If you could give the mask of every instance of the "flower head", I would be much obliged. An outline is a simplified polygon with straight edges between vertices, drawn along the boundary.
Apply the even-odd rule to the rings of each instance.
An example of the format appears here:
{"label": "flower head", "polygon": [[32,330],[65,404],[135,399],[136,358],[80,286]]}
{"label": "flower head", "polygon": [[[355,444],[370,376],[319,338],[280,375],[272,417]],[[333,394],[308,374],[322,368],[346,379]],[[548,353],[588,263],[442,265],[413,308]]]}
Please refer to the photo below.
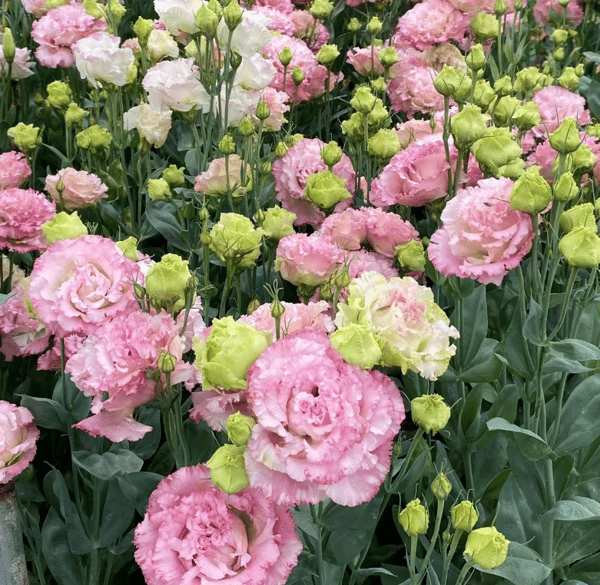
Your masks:
{"label": "flower head", "polygon": [[33,416],[27,408],[17,406],[5,401],[0,401],[0,484],[5,484],[16,478],[29,464],[34,458],[36,451],[36,443],[40,433],[35,425]]}

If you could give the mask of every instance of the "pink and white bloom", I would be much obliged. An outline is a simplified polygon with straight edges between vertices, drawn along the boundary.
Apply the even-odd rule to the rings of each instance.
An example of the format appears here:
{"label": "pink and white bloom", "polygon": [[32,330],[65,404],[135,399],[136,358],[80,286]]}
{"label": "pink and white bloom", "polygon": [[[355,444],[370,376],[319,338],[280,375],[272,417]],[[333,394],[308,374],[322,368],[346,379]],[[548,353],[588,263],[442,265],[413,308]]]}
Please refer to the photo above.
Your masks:
{"label": "pink and white bloom", "polygon": [[210,471],[204,464],[193,467],[183,467],[161,481],[150,497],[145,517],[136,528],[133,541],[136,549],[134,555],[148,585],[171,585],[175,583],[192,585],[284,585],[302,549],[302,545],[295,533],[295,523],[289,510],[272,502],[255,489],[247,488],[237,493],[228,495],[213,484],[210,478]]}
{"label": "pink and white bloom", "polygon": [[23,153],[16,151],[10,151],[0,154],[0,190],[20,187],[28,178],[32,172],[27,160]]}
{"label": "pink and white bloom", "polygon": [[189,34],[194,34],[200,32],[195,23],[195,16],[200,7],[206,4],[205,0],[154,0],[154,7],[162,22],[173,35],[178,36],[181,32]]}
{"label": "pink and white bloom", "polygon": [[155,28],[150,32],[147,44],[148,55],[152,63],[155,63],[166,57],[171,59],[175,59],[179,57],[179,48],[176,41],[168,31]]}
{"label": "pink and white bloom", "polygon": [[500,286],[504,277],[511,269],[516,267],[530,250],[534,235],[529,214],[514,210],[510,205],[510,193],[514,182],[505,178],[480,180],[477,186],[459,190],[456,196],[447,203],[441,215],[442,227],[433,234],[427,250],[429,258],[437,270],[445,275],[455,275],[461,278],[469,278],[484,284],[492,283]]}
{"label": "pink and white bloom", "polygon": [[[560,19],[565,12],[565,8],[563,8],[557,0],[537,0],[533,9],[534,17],[539,26],[543,26],[547,24],[551,21],[551,13],[554,12]],[[566,11],[566,21],[572,25],[577,26],[583,21],[585,13],[582,4],[579,0],[572,0],[567,4]]]}
{"label": "pink and white bloom", "polygon": [[[11,69],[11,79],[16,80],[26,78],[34,74],[32,67],[36,64],[30,60],[31,56],[29,50],[25,48],[15,48],[15,54]],[[0,76],[8,75],[9,67],[8,63],[4,57],[4,50],[2,46],[4,33],[0,32]]]}
{"label": "pink and white bloom", "polygon": [[34,422],[33,414],[27,408],[17,406],[2,400],[0,404],[0,484],[7,484],[16,478],[29,464],[33,459],[37,450],[36,443],[40,433]]}
{"label": "pink and white bloom", "polygon": [[[98,176],[84,171],[79,171],[70,167],[60,169],[56,175],[48,175],[45,180],[45,189],[56,203],[62,203],[67,210],[80,209],[94,204],[107,196],[108,187],[102,182]],[[60,181],[62,182],[62,192],[59,193],[57,186]]]}
{"label": "pink and white bloom", "polygon": [[[285,113],[291,109],[286,103],[288,97],[285,92],[280,92],[270,87],[267,87],[261,92],[260,99],[268,106],[270,113],[269,117],[263,120],[263,132],[275,132],[281,129],[282,125],[286,122]],[[252,121],[257,128],[260,120],[255,116],[256,106],[251,106],[250,110],[252,114]]]}
{"label": "pink and white bloom", "polygon": [[[271,34],[267,26],[268,22],[268,18],[259,12],[244,10],[241,23],[235,28],[229,45],[230,49],[236,52],[243,58],[249,58],[253,55],[260,52],[271,39]],[[222,18],[217,27],[216,38],[221,49],[225,49],[228,43],[229,37],[229,30],[224,20]]]}
{"label": "pink and white bloom", "polygon": [[345,362],[337,350],[332,348],[327,334],[314,331],[302,331],[275,342],[264,351],[248,372],[248,401],[257,423],[248,444],[245,456],[247,472],[251,487],[257,487],[277,503],[286,505],[313,504],[328,498],[341,505],[355,506],[374,498],[389,468],[392,443],[404,418],[404,408],[399,391],[391,379],[377,371],[367,371]]}
{"label": "pink and white bloom", "polygon": [[142,104],[139,106],[134,106],[124,113],[123,118],[124,130],[136,129],[141,137],[145,139],[148,143],[157,148],[161,147],[165,142],[172,125],[172,110],[168,109],[164,111],[157,110],[147,104]]}
{"label": "pink and white bloom", "polygon": [[36,260],[31,275],[30,298],[34,308],[51,333],[61,336],[70,333],[91,334],[107,321],[122,314],[127,314],[138,307],[133,291],[134,282],[142,279],[138,265],[123,254],[111,240],[100,236],[88,235],[76,239],[60,240],[50,245],[45,253]]}
{"label": "pink and white bloom", "polygon": [[0,248],[5,248],[17,252],[26,252],[45,249],[46,245],[45,238],[41,229],[42,224],[51,220],[55,212],[55,204],[47,200],[43,194],[32,189],[25,189],[11,188],[0,191]]}
{"label": "pink and white bloom", "polygon": [[108,83],[121,87],[127,83],[127,72],[135,60],[132,48],[120,48],[120,39],[105,32],[101,32],[80,40],[72,46],[75,57],[75,63],[81,78],[86,79],[94,87],[99,88],[104,83]]}

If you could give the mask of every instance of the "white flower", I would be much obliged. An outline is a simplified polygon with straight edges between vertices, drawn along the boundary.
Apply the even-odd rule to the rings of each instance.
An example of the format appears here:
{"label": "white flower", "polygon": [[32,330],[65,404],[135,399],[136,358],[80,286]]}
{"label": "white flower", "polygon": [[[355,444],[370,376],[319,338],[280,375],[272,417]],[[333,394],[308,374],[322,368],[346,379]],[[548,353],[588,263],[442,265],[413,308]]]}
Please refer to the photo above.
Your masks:
{"label": "white flower", "polygon": [[195,15],[199,8],[206,3],[204,0],[154,0],[154,7],[161,20],[172,34],[177,36],[181,31],[190,34],[200,32],[195,23]]}
{"label": "white flower", "polygon": [[[243,13],[243,21],[234,29],[230,45],[230,48],[244,58],[248,58],[259,51],[265,45],[271,40],[272,36],[266,25],[270,22],[267,17],[262,14],[245,10]],[[222,49],[226,48],[229,35],[229,30],[223,19],[221,20],[217,28],[217,32],[216,36],[219,45]]]}
{"label": "white flower", "polygon": [[247,58],[243,58],[240,66],[236,72],[234,83],[242,87],[247,90],[252,89],[257,89],[261,90],[269,85],[276,73],[276,69],[270,60],[266,59],[258,53],[256,53]]}
{"label": "white flower", "polygon": [[171,126],[172,110],[167,110],[163,112],[155,110],[147,104],[142,104],[139,106],[133,107],[123,115],[124,129],[129,130],[136,128],[141,136],[147,140],[147,142],[157,148],[164,144]]}
{"label": "white flower", "polygon": [[147,47],[150,59],[153,63],[157,62],[166,57],[170,57],[172,60],[178,58],[179,54],[178,46],[176,42],[168,31],[156,29],[153,29],[150,34],[148,40]]}

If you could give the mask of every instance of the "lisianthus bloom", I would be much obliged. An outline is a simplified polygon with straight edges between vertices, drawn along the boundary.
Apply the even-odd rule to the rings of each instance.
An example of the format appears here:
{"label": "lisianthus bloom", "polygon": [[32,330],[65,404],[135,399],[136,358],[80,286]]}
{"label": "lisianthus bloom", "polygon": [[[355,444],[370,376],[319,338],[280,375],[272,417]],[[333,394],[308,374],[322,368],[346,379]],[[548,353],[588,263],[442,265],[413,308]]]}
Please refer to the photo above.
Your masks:
{"label": "lisianthus bloom", "polygon": [[513,181],[505,178],[491,178],[479,181],[477,186],[459,190],[455,198],[447,203],[441,215],[442,227],[433,233],[428,249],[428,255],[435,268],[445,275],[453,274],[463,278],[470,278],[484,284],[494,283],[499,286],[507,272],[517,266],[530,250],[534,235],[529,214],[514,210],[509,204]]}
{"label": "lisianthus bloom", "polygon": [[[60,170],[54,175],[48,175],[45,180],[45,188],[55,202],[63,204],[65,209],[70,210],[78,209],[92,205],[96,203],[107,196],[108,187],[103,183],[97,175],[67,167]],[[59,184],[62,190],[59,190]]]}
{"label": "lisianthus bloom", "polygon": [[26,407],[19,407],[5,401],[0,401],[0,484],[5,484],[16,478],[29,464],[34,458],[36,451],[36,443],[40,433],[34,423],[34,417]]}
{"label": "lisianthus bloom", "polygon": [[[307,177],[328,169],[321,156],[321,152],[325,145],[321,140],[304,138],[288,149],[285,155],[273,163],[272,170],[275,182],[276,197],[281,203],[283,208],[296,214],[296,225],[308,224],[318,227],[325,218],[325,214],[311,201],[305,195]],[[341,161],[333,166],[333,173],[346,181],[345,187],[353,196],[355,191],[355,173],[351,162],[348,156],[343,153]],[[353,203],[350,197],[335,206],[334,211],[339,212],[349,207]]]}
{"label": "lisianthus bloom", "polygon": [[[395,155],[373,182],[369,200],[376,206],[383,207],[394,205],[419,206],[424,205],[434,200],[445,197],[448,192],[448,172],[449,167],[446,157],[443,139],[441,135],[437,134],[413,142],[404,150]],[[456,150],[451,145],[451,160],[456,160]]]}
{"label": "lisianthus bloom", "polygon": [[[35,73],[32,69],[34,62],[29,60],[31,56],[29,50],[25,48],[15,48],[15,53],[11,68],[11,79],[15,80],[27,78]],[[3,35],[0,31],[0,76],[8,75],[9,66],[4,56],[4,49],[2,45]]]}
{"label": "lisianthus bloom", "polygon": [[151,145],[157,148],[161,147],[165,142],[172,124],[172,110],[163,111],[157,110],[147,104],[142,104],[139,106],[134,106],[124,113],[123,118],[124,130],[137,129],[139,135]]}
{"label": "lisianthus bloom", "polygon": [[47,200],[43,194],[31,189],[10,188],[5,190],[0,190],[0,248],[5,248],[17,252],[27,252],[35,250],[41,250],[46,247],[45,240],[41,228],[42,224],[52,219],[56,207],[54,203]]}
{"label": "lisianthus bloom", "polygon": [[363,47],[365,48],[356,47],[349,52],[347,61],[354,67],[358,74],[371,77],[384,76],[385,70],[377,57],[382,47]]}
{"label": "lisianthus bloom", "polygon": [[114,442],[125,440],[136,441],[152,429],[132,419],[134,409],[157,397],[157,381],[146,374],[157,369],[160,356],[164,353],[170,354],[176,361],[175,370],[171,374],[171,381],[175,383],[184,380],[189,372],[189,366],[185,366],[181,360],[183,349],[183,340],[179,336],[177,325],[170,315],[163,313],[153,315],[137,310],[113,318],[89,336],[78,351],[69,358],[65,368],[78,388],[87,396],[93,397],[91,411],[93,415],[75,426],[95,436],[104,436]]}
{"label": "lisianthus bloom", "polygon": [[[227,196],[228,192],[235,198],[243,196],[251,179],[251,169],[249,165],[243,162],[239,155],[233,154],[226,157],[216,158],[211,161],[207,170],[196,177],[195,182],[194,190],[199,193],[214,197]],[[244,180],[242,180],[242,168],[244,171]]]}
{"label": "lisianthus bloom", "polygon": [[204,0],[154,0],[154,7],[161,21],[172,34],[176,36],[182,33],[194,34],[200,32],[195,23],[195,16],[200,7],[205,4]]}
{"label": "lisianthus bloom", "polygon": [[[34,15],[37,19],[43,16],[47,13],[49,9],[46,5],[46,0],[21,0],[21,2],[25,11]],[[71,0],[61,0],[61,4],[70,4]]]}
{"label": "lisianthus bloom", "polygon": [[36,260],[31,274],[30,299],[40,318],[52,334],[82,333],[90,334],[107,321],[121,314],[127,314],[139,306],[133,293],[134,281],[141,279],[138,265],[123,254],[110,239],[90,234],[73,240],[61,240],[50,245],[45,253]]}
{"label": "lisianthus bloom", "polygon": [[449,324],[449,320],[443,311],[434,301],[431,289],[420,285],[411,277],[387,279],[377,272],[367,272],[348,284],[349,294],[345,302],[339,303],[335,323],[338,329],[355,322],[371,329],[380,344],[382,352],[381,365],[401,367],[404,373],[411,370],[430,380],[435,380],[446,371],[451,357],[456,352],[456,347],[450,343],[450,338],[458,338],[459,332]]}
{"label": "lisianthus bloom", "polygon": [[328,498],[341,505],[354,506],[369,500],[375,496],[389,468],[392,443],[404,417],[404,408],[399,391],[391,379],[377,371],[366,371],[343,360],[339,352],[332,347],[326,333],[304,330],[277,341],[264,351],[248,372],[248,402],[256,420],[246,451],[246,470],[252,487],[258,487],[275,502],[287,505],[315,503]]}
{"label": "lisianthus bloom", "polygon": [[234,51],[244,58],[249,58],[253,55],[260,52],[271,39],[271,34],[267,27],[268,19],[260,13],[247,10],[243,10],[242,15],[242,20],[234,30],[229,43],[230,32],[223,18],[217,26],[216,37],[217,41],[220,47],[224,50],[227,46]]}
{"label": "lisianthus bloom", "polygon": [[31,36],[40,45],[36,50],[35,55],[43,66],[52,68],[61,67],[68,67],[75,64],[75,58],[72,48],[76,42],[95,33],[107,29],[107,24],[103,20],[97,19],[87,13],[82,4],[76,3],[55,7],[39,20],[33,22]]}
{"label": "lisianthus bloom", "polygon": [[21,187],[20,186],[25,182],[32,172],[27,160],[22,152],[14,151],[10,151],[0,154],[0,189],[2,190]]}
{"label": "lisianthus bloom", "polygon": [[176,582],[191,585],[258,585],[284,585],[302,549],[302,545],[295,533],[295,525],[290,511],[264,497],[258,490],[247,488],[237,493],[228,495],[213,484],[210,478],[210,471],[205,464],[192,467],[183,467],[164,479],[150,496],[145,517],[136,528],[133,541],[135,548],[134,558],[141,568],[147,585],[170,585]]}
{"label": "lisianthus bloom", "polygon": [[[277,132],[287,120],[284,115],[290,108],[286,103],[288,97],[286,93],[278,91],[270,87],[266,87],[262,92],[260,96],[260,100],[265,103],[269,110],[269,116],[262,120],[263,126],[263,132]],[[259,119],[256,114],[257,105],[251,105],[250,110],[255,127],[259,126]]]}
{"label": "lisianthus bloom", "polygon": [[551,15],[553,11],[558,17],[559,22],[562,22],[563,14],[566,19],[566,21],[574,26],[578,26],[584,19],[584,10],[582,4],[579,0],[573,0],[569,1],[566,7],[566,15],[564,15],[565,9],[558,0],[537,0],[533,9],[534,17],[539,26],[544,26],[551,21]]}

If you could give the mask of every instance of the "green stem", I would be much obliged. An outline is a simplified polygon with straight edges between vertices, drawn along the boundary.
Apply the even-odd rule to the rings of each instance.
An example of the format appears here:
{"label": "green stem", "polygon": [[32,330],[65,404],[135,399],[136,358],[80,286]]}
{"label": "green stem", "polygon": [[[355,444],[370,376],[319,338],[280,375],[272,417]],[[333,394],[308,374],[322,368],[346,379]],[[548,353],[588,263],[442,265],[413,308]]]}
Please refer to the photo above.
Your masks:
{"label": "green stem", "polygon": [[317,573],[315,581],[315,585],[325,585],[324,578],[323,544],[323,536],[322,532],[323,528],[321,524],[322,509],[322,502],[316,505],[310,504],[311,515],[316,528],[317,528],[317,545],[315,551],[317,566]]}
{"label": "green stem", "polygon": [[419,581],[417,579],[416,571],[415,567],[416,563],[416,552],[418,541],[418,535],[411,535],[409,557],[409,566],[408,566],[411,583],[414,585],[418,585]]}
{"label": "green stem", "polygon": [[438,538],[442,519],[444,511],[444,500],[437,499],[437,511],[433,534],[432,535],[431,540],[420,570],[417,576],[417,583],[421,582],[427,570],[431,556],[435,548],[436,542]]}
{"label": "green stem", "polygon": [[463,533],[463,530],[456,530],[452,538],[448,554],[444,556],[443,567],[441,585],[446,585],[449,571],[452,559],[455,553],[460,539]]}
{"label": "green stem", "polygon": [[570,298],[573,287],[577,276],[578,270],[577,266],[572,266],[571,269],[567,286],[559,319],[556,325],[546,339],[546,343],[549,343],[556,335],[560,330],[564,322],[570,303]]}
{"label": "green stem", "polygon": [[463,567],[460,573],[456,582],[456,585],[461,585],[467,580],[467,576],[469,572],[473,567],[475,563],[473,562],[475,561],[469,560]]}

